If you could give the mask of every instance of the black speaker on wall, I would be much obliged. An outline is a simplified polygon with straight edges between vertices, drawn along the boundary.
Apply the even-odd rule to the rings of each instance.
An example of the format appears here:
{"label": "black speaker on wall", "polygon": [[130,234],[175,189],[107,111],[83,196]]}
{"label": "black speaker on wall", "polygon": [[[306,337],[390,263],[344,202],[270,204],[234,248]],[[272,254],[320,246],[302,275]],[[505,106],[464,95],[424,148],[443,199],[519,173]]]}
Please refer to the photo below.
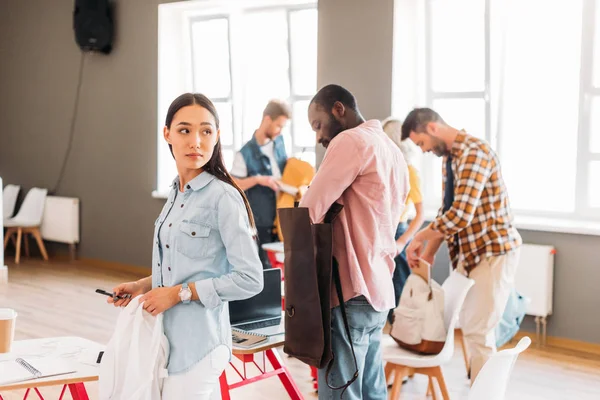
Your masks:
{"label": "black speaker on wall", "polygon": [[77,45],[84,51],[98,51],[107,54],[112,50],[112,44],[114,32],[112,6],[108,0],[75,0],[75,8],[73,14],[73,24]]}

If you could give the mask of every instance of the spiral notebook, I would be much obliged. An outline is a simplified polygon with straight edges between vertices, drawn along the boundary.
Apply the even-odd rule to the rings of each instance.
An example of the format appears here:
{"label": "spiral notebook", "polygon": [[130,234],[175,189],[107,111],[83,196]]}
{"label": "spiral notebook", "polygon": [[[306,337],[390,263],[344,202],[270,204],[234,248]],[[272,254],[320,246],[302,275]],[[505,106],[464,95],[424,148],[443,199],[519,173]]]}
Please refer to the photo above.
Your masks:
{"label": "spiral notebook", "polygon": [[249,348],[255,346],[255,345],[268,340],[268,336],[248,331],[232,328],[232,341],[234,346],[244,348]]}
{"label": "spiral notebook", "polygon": [[66,360],[58,358],[31,358],[26,360],[22,358],[16,358],[18,359],[0,362],[0,385],[6,385],[31,380],[76,372],[76,369]]}

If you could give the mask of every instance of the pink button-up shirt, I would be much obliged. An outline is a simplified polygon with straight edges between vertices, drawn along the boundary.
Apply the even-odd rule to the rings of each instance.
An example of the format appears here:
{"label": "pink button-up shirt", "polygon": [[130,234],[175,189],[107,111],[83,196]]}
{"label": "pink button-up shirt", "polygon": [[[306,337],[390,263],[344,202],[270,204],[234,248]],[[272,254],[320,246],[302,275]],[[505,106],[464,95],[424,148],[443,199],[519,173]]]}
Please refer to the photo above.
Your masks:
{"label": "pink button-up shirt", "polygon": [[[339,264],[340,275],[345,301],[363,294],[376,311],[384,311],[395,307],[395,303],[392,276],[395,267],[394,258],[396,253],[395,234],[409,190],[409,179],[407,165],[399,149],[385,134],[379,120],[369,120],[355,128],[342,132],[331,141],[318,171],[299,206],[309,208],[312,223],[321,223],[330,206],[336,201],[345,207],[334,222],[333,253]],[[334,288],[331,299],[333,306],[340,305]]]}

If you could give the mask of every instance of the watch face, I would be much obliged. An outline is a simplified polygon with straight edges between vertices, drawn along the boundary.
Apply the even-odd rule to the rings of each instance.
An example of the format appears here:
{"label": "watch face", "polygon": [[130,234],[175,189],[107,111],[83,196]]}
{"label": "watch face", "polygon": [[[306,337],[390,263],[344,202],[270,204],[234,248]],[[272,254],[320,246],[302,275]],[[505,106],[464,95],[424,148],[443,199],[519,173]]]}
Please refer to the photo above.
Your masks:
{"label": "watch face", "polygon": [[192,296],[191,294],[191,290],[188,288],[184,289],[181,289],[179,293],[179,296],[182,301],[186,301],[190,300]]}

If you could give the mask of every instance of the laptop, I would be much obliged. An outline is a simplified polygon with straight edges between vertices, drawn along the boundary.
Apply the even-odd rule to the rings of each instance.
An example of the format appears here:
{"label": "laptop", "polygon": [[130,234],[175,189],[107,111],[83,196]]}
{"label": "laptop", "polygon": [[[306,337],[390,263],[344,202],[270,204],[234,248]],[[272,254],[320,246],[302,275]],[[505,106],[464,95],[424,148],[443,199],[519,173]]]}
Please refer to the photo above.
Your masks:
{"label": "laptop", "polygon": [[263,269],[264,286],[262,292],[249,299],[229,302],[229,310],[231,326],[237,330],[250,331],[270,336],[283,333],[282,314],[281,270],[278,268]]}

